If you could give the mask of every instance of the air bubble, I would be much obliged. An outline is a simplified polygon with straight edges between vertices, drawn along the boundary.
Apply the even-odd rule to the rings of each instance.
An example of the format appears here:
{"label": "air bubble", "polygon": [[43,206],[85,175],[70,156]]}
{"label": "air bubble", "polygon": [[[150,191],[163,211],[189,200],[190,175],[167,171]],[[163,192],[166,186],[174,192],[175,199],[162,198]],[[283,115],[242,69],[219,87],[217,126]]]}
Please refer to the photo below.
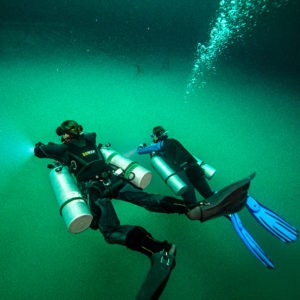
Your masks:
{"label": "air bubble", "polygon": [[196,87],[203,86],[206,81],[205,77],[210,75],[211,72],[216,70],[215,65],[218,59],[226,48],[242,39],[246,33],[256,26],[256,20],[263,12],[270,12],[272,7],[276,8],[280,7],[288,2],[288,0],[251,0],[241,1],[233,0],[229,1],[221,0],[219,5],[218,14],[214,25],[209,35],[210,38],[206,44],[200,43],[197,44],[195,61],[192,70],[192,75],[186,89],[186,95],[190,94]]}

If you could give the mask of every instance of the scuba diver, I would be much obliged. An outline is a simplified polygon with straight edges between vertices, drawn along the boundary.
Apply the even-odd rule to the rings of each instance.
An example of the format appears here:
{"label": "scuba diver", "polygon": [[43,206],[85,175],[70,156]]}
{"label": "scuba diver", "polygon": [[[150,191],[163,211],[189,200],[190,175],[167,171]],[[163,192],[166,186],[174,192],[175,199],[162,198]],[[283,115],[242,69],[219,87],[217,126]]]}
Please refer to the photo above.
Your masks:
{"label": "scuba diver", "polygon": [[[62,144],[49,143],[46,145],[40,142],[35,145],[34,154],[40,158],[50,158],[59,162],[62,166],[66,166],[76,179],[78,187],[84,196],[93,217],[90,226],[94,230],[99,229],[108,243],[123,245],[132,250],[138,251],[150,258],[151,267],[141,288],[136,299],[154,299],[159,296],[166,284],[171,272],[175,265],[176,248],[174,244],[164,241],[155,240],[150,233],[140,226],[125,225],[121,225],[111,201],[112,198],[125,200],[133,198],[137,201],[139,200],[158,202],[164,202],[164,197],[145,193],[134,187],[120,176],[115,175],[114,171],[111,166],[105,163],[104,157],[96,144],[96,133],[83,134],[83,127],[75,121],[67,120],[60,125],[56,130],[57,135],[61,137]],[[187,211],[181,205],[181,211]],[[168,207],[169,203],[173,199],[168,199]]]}
{"label": "scuba diver", "polygon": [[154,143],[146,148],[146,144],[138,146],[138,154],[145,154],[158,155],[162,157],[168,166],[170,166],[185,183],[187,187],[186,191],[181,195],[187,206],[192,207],[198,202],[196,197],[195,188],[200,194],[200,195],[206,199],[214,194],[206,180],[204,174],[204,170],[199,165],[195,157],[186,150],[180,142],[175,139],[169,139],[167,131],[162,126],[157,126],[153,128],[153,134],[151,134]]}
{"label": "scuba diver", "polygon": [[[205,198],[204,204],[211,201],[221,191],[213,192],[206,180],[206,177],[210,179],[213,175],[215,170],[193,155],[176,139],[168,137],[168,132],[161,126],[155,126],[150,136],[153,140],[152,144],[148,146],[144,143],[139,145],[137,150],[138,154],[150,154],[152,166],[177,195],[177,191],[168,181],[171,176],[180,178],[186,186],[182,191],[181,195],[187,207],[192,208],[197,201],[195,188],[201,196]],[[265,228],[276,237],[286,243],[294,241],[298,238],[298,230],[274,212],[264,206],[247,193],[246,200],[246,206],[253,217]],[[237,211],[224,216],[231,221],[235,231],[252,254],[266,266],[270,269],[275,268],[274,264],[243,225]],[[164,172],[168,169],[168,173]]]}
{"label": "scuba diver", "polygon": [[[124,176],[129,170],[123,170],[112,164],[108,164],[103,154],[105,149],[102,144],[96,145],[96,133],[84,133],[83,127],[73,120],[66,120],[56,130],[56,134],[61,137],[61,144],[52,143],[44,144],[40,141],[35,145],[34,152],[38,158],[49,158],[55,160],[56,167],[52,165],[47,166],[54,169],[53,178],[59,177],[56,181],[63,193],[68,194],[68,200],[64,199],[60,209],[61,215],[66,210],[69,215],[78,214],[77,210],[81,210],[83,204],[87,204],[92,216],[91,222],[88,226],[93,229],[99,229],[108,243],[122,245],[146,255],[150,258],[151,266],[144,282],[138,294],[136,299],[157,299],[163,291],[175,265],[176,246],[168,241],[157,241],[142,226],[121,225],[112,203],[111,199],[117,199],[129,202],[143,207],[150,211],[165,213],[174,213],[185,214],[191,219],[204,221],[218,216],[230,214],[240,210],[245,204],[247,179],[240,187],[241,191],[237,198],[233,190],[228,190],[219,196],[216,202],[211,204],[196,203],[194,207],[188,207],[180,200],[173,197],[150,194],[143,191],[141,187],[137,187],[132,184],[132,179],[138,175],[130,171],[132,178]],[[65,172],[75,178],[77,186],[83,197],[78,201],[78,195],[74,196],[74,192],[64,191],[67,185],[61,177]],[[60,197],[61,191],[57,191]],[[79,202],[77,206],[73,203]]]}

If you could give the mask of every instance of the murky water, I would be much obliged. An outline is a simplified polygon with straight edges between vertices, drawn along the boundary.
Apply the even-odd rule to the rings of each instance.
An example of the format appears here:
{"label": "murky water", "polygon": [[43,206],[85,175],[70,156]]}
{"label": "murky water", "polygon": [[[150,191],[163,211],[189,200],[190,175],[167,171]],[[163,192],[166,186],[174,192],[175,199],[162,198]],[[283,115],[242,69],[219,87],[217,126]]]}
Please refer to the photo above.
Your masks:
{"label": "murky water", "polygon": [[[110,142],[115,149],[151,169],[149,158],[136,155],[134,150],[142,142],[151,143],[149,135],[153,126],[162,125],[167,128],[171,137],[178,138],[192,153],[215,167],[218,171],[210,183],[213,189],[218,189],[255,171],[257,175],[251,186],[251,194],[299,228],[299,192],[300,178],[298,170],[300,146],[299,58],[295,30],[298,19],[297,11],[299,5],[277,1],[280,7],[270,6],[262,14],[252,7],[248,7],[254,21],[242,18],[246,25],[237,30],[239,20],[230,27],[230,34],[209,34],[214,27],[221,31],[224,21],[229,22],[230,11],[234,6],[227,1],[221,7],[219,1],[192,1],[169,3],[159,1],[121,1],[61,2],[57,1],[3,4],[0,38],[1,43],[0,79],[1,101],[0,136],[1,154],[0,183],[1,207],[0,298],[5,300],[46,299],[134,299],[149,267],[148,258],[120,246],[107,244],[100,233],[89,230],[77,235],[67,233],[49,184],[47,164],[51,161],[34,158],[30,151],[36,142],[60,142],[54,131],[63,120],[74,119],[83,124],[85,132],[96,131],[99,143]],[[256,223],[246,210],[241,212],[241,217],[249,230],[276,264],[275,271],[268,270],[256,260],[241,242],[226,219],[221,218],[205,223],[192,222],[183,216],[151,213],[141,208],[118,201],[113,201],[122,224],[143,225],[155,238],[175,242],[178,250],[176,267],[161,299],[211,299],[216,300],[249,299],[299,299],[299,242],[285,245],[272,236]],[[197,83],[186,98],[186,83],[190,78],[195,47],[199,42],[205,47],[198,47],[197,57],[216,69],[203,88],[197,88],[203,77],[194,74]],[[147,191],[171,195],[170,191],[155,173]],[[246,32],[257,20],[257,24],[250,38]],[[249,1],[238,2],[234,5],[240,10],[240,2],[245,6]],[[201,49],[212,58],[203,58]],[[257,5],[264,1],[251,1]],[[213,44],[216,52],[209,50]]]}

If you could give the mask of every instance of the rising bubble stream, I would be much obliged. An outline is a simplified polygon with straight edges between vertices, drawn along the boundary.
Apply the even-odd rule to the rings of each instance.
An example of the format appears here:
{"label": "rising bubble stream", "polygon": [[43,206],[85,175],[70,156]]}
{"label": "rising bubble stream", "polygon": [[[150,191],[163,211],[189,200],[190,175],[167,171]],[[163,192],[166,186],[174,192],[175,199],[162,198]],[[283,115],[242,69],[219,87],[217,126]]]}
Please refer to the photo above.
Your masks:
{"label": "rising bubble stream", "polygon": [[198,43],[195,56],[195,60],[193,65],[191,77],[187,85],[185,93],[187,97],[191,93],[196,89],[205,86],[208,77],[215,72],[215,66],[218,59],[227,47],[244,38],[245,34],[255,27],[257,23],[258,17],[264,13],[269,13],[274,9],[279,8],[286,4],[289,0],[221,0],[219,6],[217,13],[217,17],[212,24],[208,42],[204,43]]}

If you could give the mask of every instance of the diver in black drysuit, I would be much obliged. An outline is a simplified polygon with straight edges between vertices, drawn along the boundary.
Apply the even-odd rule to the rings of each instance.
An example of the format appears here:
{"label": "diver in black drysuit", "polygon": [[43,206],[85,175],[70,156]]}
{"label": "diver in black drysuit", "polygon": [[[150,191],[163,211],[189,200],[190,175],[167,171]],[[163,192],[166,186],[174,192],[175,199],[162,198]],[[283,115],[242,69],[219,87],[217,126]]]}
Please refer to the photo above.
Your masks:
{"label": "diver in black drysuit", "polygon": [[[56,133],[61,136],[62,144],[49,143],[46,145],[40,142],[36,144],[34,151],[35,155],[40,158],[50,158],[59,161],[62,165],[66,165],[75,176],[77,180],[78,186],[82,193],[86,198],[93,217],[92,223],[90,227],[93,229],[99,229],[108,243],[124,245],[130,249],[141,252],[150,258],[152,267],[149,272],[143,287],[140,291],[137,299],[156,299],[161,293],[171,271],[175,264],[175,245],[165,241],[158,241],[154,239],[150,233],[140,226],[126,225],[121,225],[118,217],[112,204],[111,199],[120,199],[143,207],[151,211],[167,213],[177,213],[184,214],[189,212],[183,202],[172,197],[165,197],[160,195],[145,193],[140,189],[135,187],[124,178],[114,175],[114,171],[112,167],[104,162],[104,158],[96,143],[96,133],[92,133],[84,134],[82,126],[75,121],[68,120],[64,122],[57,128]],[[159,261],[167,261],[167,267],[162,267]]]}
{"label": "diver in black drysuit", "polygon": [[[188,189],[181,195],[187,208],[190,209],[188,215],[190,219],[199,219],[199,213],[200,215],[200,221],[204,222],[213,217],[223,215],[226,210],[228,215],[229,214],[236,212],[243,208],[246,202],[246,187],[242,187],[243,193],[241,193],[241,197],[242,201],[235,204],[228,197],[227,201],[219,201],[217,193],[214,193],[211,189],[205,178],[204,170],[198,165],[196,158],[177,140],[172,138],[168,138],[168,132],[161,126],[155,126],[151,135],[153,139],[153,144],[150,145],[142,144],[138,147],[138,154],[150,154],[150,156],[157,155],[161,157],[176,173],[184,182]],[[195,191],[196,189],[205,200],[200,202],[197,199]],[[213,202],[218,199],[219,203]],[[240,191],[232,196],[238,195]]]}
{"label": "diver in black drysuit", "polygon": [[148,154],[161,156],[164,160],[186,184],[188,188],[186,192],[182,194],[182,198],[188,207],[193,207],[198,203],[195,192],[195,189],[206,199],[212,196],[214,193],[211,189],[205,178],[203,169],[198,165],[197,161],[178,140],[169,138],[166,130],[161,126],[157,126],[153,128],[153,133],[152,135],[154,144],[147,146],[145,144],[138,146],[138,154]]}

